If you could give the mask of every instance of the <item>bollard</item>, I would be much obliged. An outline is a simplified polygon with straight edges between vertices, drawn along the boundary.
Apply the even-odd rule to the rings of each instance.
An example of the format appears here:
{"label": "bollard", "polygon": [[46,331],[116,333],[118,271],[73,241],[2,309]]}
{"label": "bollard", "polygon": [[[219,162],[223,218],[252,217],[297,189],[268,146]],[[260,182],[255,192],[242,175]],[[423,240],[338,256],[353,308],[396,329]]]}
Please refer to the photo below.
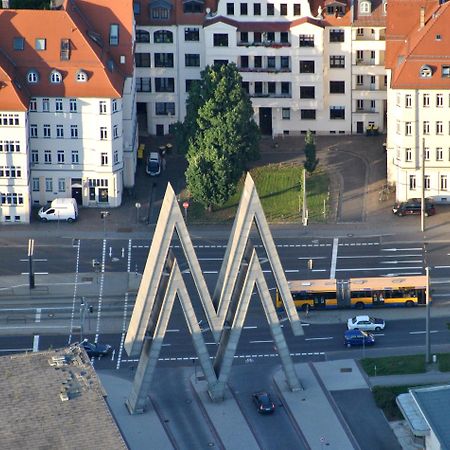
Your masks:
{"label": "bollard", "polygon": [[310,259],[308,261],[308,269],[311,270],[313,269],[313,261],[314,260]]}
{"label": "bollard", "polygon": [[435,365],[437,361],[437,356],[438,355],[434,354],[432,356],[432,361]]}

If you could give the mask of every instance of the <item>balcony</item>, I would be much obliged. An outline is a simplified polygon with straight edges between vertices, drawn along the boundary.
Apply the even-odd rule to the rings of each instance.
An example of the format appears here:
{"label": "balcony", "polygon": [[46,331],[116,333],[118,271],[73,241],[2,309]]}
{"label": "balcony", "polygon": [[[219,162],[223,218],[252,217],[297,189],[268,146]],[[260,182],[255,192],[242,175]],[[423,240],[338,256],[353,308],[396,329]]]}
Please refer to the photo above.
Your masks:
{"label": "balcony", "polygon": [[249,93],[250,97],[259,98],[292,98],[292,94],[290,93]]}
{"label": "balcony", "polygon": [[264,68],[246,67],[238,67],[239,72],[245,72],[266,73],[289,73],[292,71],[291,68],[276,68],[268,67]]}
{"label": "balcony", "polygon": [[289,42],[275,42],[271,41],[259,42],[250,42],[238,41],[237,45],[240,46],[250,47],[254,46],[257,47],[278,48],[291,47],[291,43]]}

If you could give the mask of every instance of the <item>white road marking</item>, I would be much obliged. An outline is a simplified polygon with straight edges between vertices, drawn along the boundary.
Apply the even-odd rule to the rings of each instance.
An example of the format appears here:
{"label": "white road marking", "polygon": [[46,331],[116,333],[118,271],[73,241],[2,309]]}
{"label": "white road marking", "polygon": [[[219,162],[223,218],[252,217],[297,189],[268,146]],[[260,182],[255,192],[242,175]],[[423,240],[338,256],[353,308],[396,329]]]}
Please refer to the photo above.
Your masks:
{"label": "white road marking", "polygon": [[40,322],[41,320],[41,308],[36,308],[36,313],[35,322]]}
{"label": "white road marking", "polygon": [[[38,258],[33,258],[33,262],[46,262],[49,260],[45,258],[40,259]],[[25,259],[20,259],[21,262],[29,262],[29,259],[27,258]]]}
{"label": "white road marking", "polygon": [[312,272],[326,272],[326,269],[313,269]]}
{"label": "white road marking", "polygon": [[378,258],[396,258],[403,257],[401,258],[416,257],[420,257],[424,256],[421,254],[401,255],[396,254],[394,255],[386,255],[382,254],[384,255],[354,255],[342,256],[338,256],[338,259],[356,259],[371,258],[369,259]]}
{"label": "white road marking", "polygon": [[419,251],[424,250],[420,247],[415,247],[417,248],[391,248],[381,249],[381,251],[387,251],[391,252],[400,251]]}
{"label": "white road marking", "polygon": [[322,340],[331,340],[335,338],[333,337],[317,337],[315,338],[305,338],[305,341]]}
{"label": "white road marking", "polygon": [[[0,310],[3,312],[15,312],[19,311],[23,312],[28,311],[37,311],[37,308],[30,307],[29,308],[23,307],[25,308],[7,308]],[[48,311],[55,310],[70,310],[73,308],[70,306],[62,306],[58,307],[46,307],[38,308],[42,313],[42,310]]]}
{"label": "white road marking", "polygon": [[112,255],[112,248],[110,245],[109,250],[109,256],[111,259]]}
{"label": "white road marking", "polygon": [[327,259],[327,257],[323,256],[310,256],[312,257],[307,256],[305,257],[299,257],[296,259],[300,260],[304,260],[315,259],[313,260],[322,259]]}
{"label": "white road marking", "polygon": [[445,269],[450,268],[450,265],[441,265],[437,266],[433,266],[433,269]]}
{"label": "white road marking", "polygon": [[39,335],[34,335],[33,340],[33,352],[38,352],[39,350]]}
{"label": "white road marking", "polygon": [[166,333],[171,332],[178,332],[181,330],[177,329],[168,329],[167,328]]}
{"label": "white road marking", "polygon": [[198,261],[221,261],[224,259],[222,258],[198,258]]}
{"label": "white road marking", "polygon": [[440,294],[433,293],[432,296],[432,298],[441,297],[446,297],[446,298],[450,297],[450,293]]}
{"label": "white road marking", "polygon": [[170,347],[171,345],[172,344],[164,343],[160,345],[163,347]]}
{"label": "white road marking", "polygon": [[354,268],[348,269],[350,268],[342,269],[336,269],[336,271],[374,271],[395,270],[402,270],[423,269],[421,268],[423,267],[419,266],[411,267],[391,267],[371,268]]}
{"label": "white road marking", "polygon": [[18,348],[14,349],[15,348],[11,349],[0,349],[0,352],[24,352],[33,351],[33,348]]}
{"label": "white road marking", "polygon": [[256,329],[259,327],[255,326],[244,326],[243,329]]}
{"label": "white road marking", "polygon": [[[34,272],[34,275],[47,275],[50,273],[46,272]],[[20,274],[25,275],[29,275],[29,272],[23,272]]]}
{"label": "white road marking", "polygon": [[448,280],[435,280],[437,281],[433,280],[432,283],[433,285],[444,284],[450,284],[450,279]]}
{"label": "white road marking", "polygon": [[219,272],[217,271],[203,271],[204,274],[216,274]]}
{"label": "white road marking", "polygon": [[124,258],[125,254],[125,250],[122,246],[121,253],[121,257]]}
{"label": "white road marking", "polygon": [[334,279],[335,277],[337,259],[338,249],[339,239],[337,238],[333,238],[332,258],[330,270],[330,279]]}
{"label": "white road marking", "polygon": [[254,341],[249,341],[250,344],[254,344],[267,343],[272,343],[275,341],[271,340],[258,340]]}
{"label": "white road marking", "polygon": [[300,271],[297,269],[287,269],[283,272],[288,273],[297,273]]}
{"label": "white road marking", "polygon": [[[23,329],[28,329],[32,330],[36,329],[34,324],[30,325],[14,326],[0,326],[1,331],[2,330]],[[40,325],[39,328],[52,329],[60,329],[67,330],[69,326],[65,325]]]}
{"label": "white road marking", "polygon": [[111,357],[111,361],[114,361],[115,355],[116,350],[114,349],[113,349]]}
{"label": "white road marking", "polygon": [[377,337],[381,336],[385,336],[385,334],[383,333],[372,333],[372,335]]}
{"label": "white road marking", "polygon": [[390,260],[392,261],[383,261],[382,264],[395,264],[404,263],[402,264],[410,263],[414,263],[418,264],[423,263],[423,260],[409,260],[401,261],[393,260],[395,261]]}
{"label": "white road marking", "polygon": [[[427,332],[425,331],[412,331],[414,332],[409,332],[409,334],[416,335],[420,334],[424,334]],[[430,334],[438,333],[440,331],[436,330],[432,330],[431,329]]]}

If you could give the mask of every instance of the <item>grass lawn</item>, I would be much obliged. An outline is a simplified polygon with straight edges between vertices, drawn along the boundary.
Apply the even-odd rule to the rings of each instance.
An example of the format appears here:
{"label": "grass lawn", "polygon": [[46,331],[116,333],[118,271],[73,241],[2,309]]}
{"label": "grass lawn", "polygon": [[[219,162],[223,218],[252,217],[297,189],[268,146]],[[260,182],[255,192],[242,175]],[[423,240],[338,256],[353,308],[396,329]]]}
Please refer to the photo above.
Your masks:
{"label": "grass lawn", "polygon": [[[250,170],[251,175],[255,183],[264,211],[269,222],[301,222],[301,186],[302,166],[291,164],[272,164]],[[309,222],[326,222],[323,212],[325,202],[325,210],[328,211],[328,198],[329,180],[327,174],[319,168],[311,175],[307,177],[307,201],[309,212]],[[188,223],[222,223],[233,222],[242,192],[244,177],[239,182],[236,194],[224,205],[210,212],[206,211],[203,206],[191,201],[188,212]],[[188,194],[185,190],[181,195],[181,200],[188,199]]]}
{"label": "grass lawn", "polygon": [[363,368],[368,376],[398,375],[405,374],[424,373],[426,370],[425,359],[425,355],[410,355],[408,356],[398,356],[374,358],[365,358],[360,361]]}
{"label": "grass lawn", "polygon": [[407,393],[410,386],[405,385],[401,386],[374,386],[372,390],[373,395],[377,406],[382,409],[388,421],[405,420],[399,409],[397,405],[395,400],[397,396],[403,393]]}
{"label": "grass lawn", "polygon": [[439,364],[439,370],[443,372],[449,372],[450,370],[450,353],[439,353],[441,354],[437,354],[438,366]]}

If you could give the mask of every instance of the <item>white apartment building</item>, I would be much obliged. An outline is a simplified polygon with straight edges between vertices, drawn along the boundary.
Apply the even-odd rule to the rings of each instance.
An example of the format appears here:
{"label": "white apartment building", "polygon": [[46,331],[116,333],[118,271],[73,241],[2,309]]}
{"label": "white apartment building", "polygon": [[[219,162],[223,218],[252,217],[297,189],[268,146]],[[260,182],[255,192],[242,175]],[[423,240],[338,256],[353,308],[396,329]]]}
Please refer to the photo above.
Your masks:
{"label": "white apartment building", "polygon": [[[0,10],[0,117],[3,121],[0,125],[0,181],[1,193],[0,222],[29,222],[31,205],[42,205],[58,197],[74,197],[82,207],[115,207],[121,204],[124,187],[133,187],[138,140],[133,52],[134,38],[134,20],[131,0],[111,3],[103,0],[66,1],[59,10]],[[50,26],[42,27],[43,22]]]}
{"label": "white apartment building", "polygon": [[327,2],[323,4],[301,0],[279,2],[255,1],[241,2],[220,0],[217,5],[213,2],[194,1],[178,2],[148,2],[135,0],[136,34],[136,69],[139,112],[146,112],[147,129],[150,134],[162,135],[168,133],[170,124],[184,118],[186,101],[190,84],[200,77],[201,70],[207,65],[232,62],[236,64],[243,78],[243,85],[251,97],[255,113],[255,119],[263,133],[275,136],[306,133],[308,129],[320,134],[340,134],[363,133],[370,124],[381,132],[385,130],[386,86],[384,63],[384,39],[385,3],[380,0],[355,2],[352,8],[350,2]]}
{"label": "white apartment building", "polygon": [[[396,199],[403,201],[409,198],[420,197],[424,187],[426,197],[432,197],[435,202],[450,203],[450,146],[449,142],[450,130],[450,47],[444,43],[450,38],[448,27],[450,16],[449,4],[430,3],[427,10],[417,1],[407,7],[399,1],[391,4],[394,14],[389,17],[388,38],[387,45],[390,89],[388,95],[389,117],[387,135],[387,163],[388,181],[396,185]],[[403,34],[399,34],[398,19],[408,17],[408,21],[402,23]]]}

